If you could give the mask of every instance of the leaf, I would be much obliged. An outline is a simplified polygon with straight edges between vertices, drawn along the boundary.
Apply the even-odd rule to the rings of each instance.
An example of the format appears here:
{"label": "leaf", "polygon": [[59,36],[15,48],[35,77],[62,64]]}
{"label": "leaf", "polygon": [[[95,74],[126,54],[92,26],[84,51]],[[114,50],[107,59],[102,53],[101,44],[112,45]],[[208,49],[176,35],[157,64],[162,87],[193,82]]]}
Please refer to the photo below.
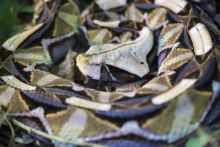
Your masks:
{"label": "leaf", "polygon": [[45,54],[45,50],[43,50],[43,48],[39,46],[35,46],[37,47],[34,47],[26,49],[17,50],[14,54],[13,58],[19,63],[25,66],[26,66],[34,64],[38,64],[43,63],[49,65],[53,64],[52,63],[51,59]]}
{"label": "leaf", "polygon": [[6,49],[10,51],[15,51],[24,41],[30,37],[30,35],[31,35],[37,31],[42,27],[43,27],[44,24],[42,23],[40,24],[39,24],[26,31],[25,31],[14,36],[5,41],[2,46]]}
{"label": "leaf", "polygon": [[102,45],[92,46],[90,48],[86,53],[78,55],[76,59],[77,63],[77,65],[82,73],[87,76],[89,76],[93,78],[94,79],[100,79],[100,73],[101,65],[104,64],[113,66],[127,71],[140,77],[142,77],[148,73],[149,72],[149,68],[147,63],[146,60],[147,55],[150,51],[153,45],[153,36],[151,31],[146,27],[144,27],[140,32],[140,36],[136,39],[132,41],[128,41],[124,43],[120,44],[106,44]]}
{"label": "leaf", "polygon": [[69,2],[63,5],[62,5],[59,11],[55,20],[55,24],[53,34],[53,36],[57,36],[64,35],[73,31],[76,30],[79,24],[79,11],[77,5],[73,2]]}
{"label": "leaf", "polygon": [[96,4],[102,9],[104,10],[108,10],[114,8],[126,5],[127,4],[127,0],[116,0],[118,1],[112,0],[96,0]]}

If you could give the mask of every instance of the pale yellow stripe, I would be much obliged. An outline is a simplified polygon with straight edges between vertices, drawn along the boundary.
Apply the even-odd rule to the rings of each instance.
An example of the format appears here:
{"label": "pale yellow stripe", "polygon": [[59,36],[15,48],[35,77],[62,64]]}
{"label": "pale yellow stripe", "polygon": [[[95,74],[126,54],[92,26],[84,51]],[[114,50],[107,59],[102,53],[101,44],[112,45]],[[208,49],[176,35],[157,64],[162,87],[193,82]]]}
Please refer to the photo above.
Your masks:
{"label": "pale yellow stripe", "polygon": [[179,25],[172,29],[163,36],[163,41],[166,42],[171,38],[172,38],[174,34],[178,33],[182,28],[183,30],[184,25],[183,24],[179,24]]}
{"label": "pale yellow stripe", "polygon": [[13,87],[18,89],[25,90],[34,90],[37,88],[35,86],[29,85],[25,83],[23,83],[23,82],[19,80],[15,77],[11,75],[9,76],[2,76],[1,78],[4,82]]}
{"label": "pale yellow stripe", "polygon": [[161,91],[166,91],[169,87],[168,86],[157,83],[148,83],[144,85],[143,88],[147,88],[152,90]]}
{"label": "pale yellow stripe", "polygon": [[169,101],[175,98],[179,95],[181,94],[194,85],[197,80],[195,79],[184,79],[182,80],[176,85],[174,87],[158,96],[155,97],[151,100],[153,104],[158,105],[160,105]]}
{"label": "pale yellow stripe", "polygon": [[160,8],[158,12],[157,11],[156,16],[153,17],[151,21],[148,21],[148,23],[149,27],[155,29],[159,29],[157,28],[161,26],[156,27],[156,28],[154,27],[158,25],[157,24],[161,16],[165,13],[166,13],[166,10],[164,8]]}
{"label": "pale yellow stripe", "polygon": [[91,101],[76,97],[69,97],[71,98],[67,98],[65,102],[71,105],[72,105],[84,108],[95,110],[105,111],[109,111],[111,108],[111,104],[107,104],[95,102]]}
{"label": "pale yellow stripe", "polygon": [[106,22],[101,21],[97,20],[94,20],[93,23],[99,26],[111,28],[115,28],[119,26],[120,21],[119,20]]}
{"label": "pale yellow stripe", "polygon": [[175,13],[177,14],[184,10],[185,6],[186,8],[187,2],[186,0],[155,0],[155,4],[165,7],[171,10]]}
{"label": "pale yellow stripe", "polygon": [[213,46],[213,44],[210,34],[207,29],[206,26],[200,23],[199,23],[196,25],[192,28],[191,28],[189,32],[191,39],[192,40],[195,53],[195,55],[203,55],[207,53],[209,51],[210,51]]}
{"label": "pale yellow stripe", "polygon": [[13,51],[15,51],[24,40],[28,38],[31,34],[35,32],[44,25],[43,24],[42,22],[41,24],[39,24],[24,32],[18,34],[10,38],[4,42],[2,46],[8,50]]}
{"label": "pale yellow stripe", "polygon": [[[170,66],[178,63],[187,59],[192,59],[190,58],[194,56],[193,55],[190,51],[189,53],[182,54],[178,56],[177,56],[174,58],[164,62],[165,63],[162,63],[159,69],[159,73],[163,72],[164,70],[165,69]],[[174,69],[169,69],[172,70]]]}

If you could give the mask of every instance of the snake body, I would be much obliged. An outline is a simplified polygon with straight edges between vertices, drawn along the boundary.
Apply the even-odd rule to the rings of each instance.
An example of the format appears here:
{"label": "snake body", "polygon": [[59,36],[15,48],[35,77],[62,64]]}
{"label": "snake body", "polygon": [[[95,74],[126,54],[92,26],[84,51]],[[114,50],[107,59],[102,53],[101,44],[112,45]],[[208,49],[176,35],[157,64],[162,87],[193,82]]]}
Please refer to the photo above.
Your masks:
{"label": "snake body", "polygon": [[[43,12],[35,26],[8,39],[2,46],[0,52],[1,61],[0,84],[0,102],[1,110],[5,112],[13,119],[50,135],[56,136],[66,141],[92,142],[108,146],[166,146],[170,144],[177,145],[187,142],[188,136],[203,126],[209,127],[213,124],[217,123],[220,91],[219,74],[219,34],[212,32],[219,27],[210,19],[209,23],[205,23],[200,14],[207,13],[199,7],[199,3],[185,0],[135,0],[130,1],[122,0],[105,2],[101,0],[86,3],[87,8],[81,2],[53,0],[55,1],[45,2]],[[152,34],[151,39],[146,40],[147,34],[142,32],[147,28]],[[51,140],[51,145],[60,146],[57,142]]]}

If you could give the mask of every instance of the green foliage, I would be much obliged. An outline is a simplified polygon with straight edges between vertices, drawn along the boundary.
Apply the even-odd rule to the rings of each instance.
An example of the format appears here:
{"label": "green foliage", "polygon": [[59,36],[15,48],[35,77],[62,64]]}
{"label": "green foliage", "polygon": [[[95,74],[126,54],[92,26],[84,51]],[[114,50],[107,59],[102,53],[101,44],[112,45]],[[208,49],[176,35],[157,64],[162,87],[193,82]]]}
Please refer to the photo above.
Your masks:
{"label": "green foliage", "polygon": [[32,13],[34,9],[32,5],[28,5],[23,2],[25,1],[19,0],[1,0],[0,11],[0,44],[3,43],[4,40],[15,34],[21,30],[21,20],[18,19],[18,13],[24,12],[28,13]]}
{"label": "green foliage", "polygon": [[210,138],[208,138],[210,137],[205,134],[204,134],[202,135],[201,136],[192,138],[187,142],[186,147],[202,147],[208,143]]}
{"label": "green foliage", "polygon": [[201,128],[199,130],[198,128],[197,134],[196,136],[189,138],[190,139],[186,142],[185,147],[203,147],[208,145],[214,147],[219,147],[218,143],[216,141],[219,139],[220,131],[219,129],[214,130],[210,131],[206,131]]}

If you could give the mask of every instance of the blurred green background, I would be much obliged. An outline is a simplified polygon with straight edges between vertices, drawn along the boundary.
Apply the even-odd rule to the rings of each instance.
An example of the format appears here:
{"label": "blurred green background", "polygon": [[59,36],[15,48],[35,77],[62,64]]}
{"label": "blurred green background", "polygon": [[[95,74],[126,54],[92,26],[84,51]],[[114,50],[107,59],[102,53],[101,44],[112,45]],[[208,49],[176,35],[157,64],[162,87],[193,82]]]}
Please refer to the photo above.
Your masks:
{"label": "blurred green background", "polygon": [[34,11],[34,7],[33,2],[32,0],[1,0],[0,9],[0,44],[2,44],[6,39],[20,31],[25,23],[29,22],[27,21],[31,22],[32,15]]}

